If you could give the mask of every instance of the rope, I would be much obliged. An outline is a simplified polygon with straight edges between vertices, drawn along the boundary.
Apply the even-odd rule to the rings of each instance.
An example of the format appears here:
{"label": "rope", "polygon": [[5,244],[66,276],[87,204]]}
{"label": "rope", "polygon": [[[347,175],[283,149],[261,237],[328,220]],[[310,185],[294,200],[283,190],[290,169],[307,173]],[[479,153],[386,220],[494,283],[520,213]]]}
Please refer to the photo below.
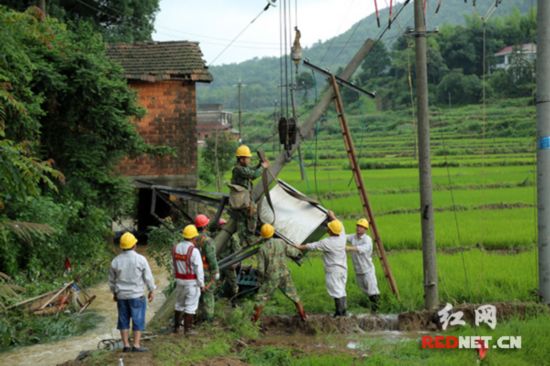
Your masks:
{"label": "rope", "polygon": [[319,119],[316,123],[315,132],[315,145],[314,166],[314,172],[315,188],[317,199],[324,207],[324,204],[319,193],[318,181],[317,176],[317,168],[318,148],[318,142],[319,126],[320,122]]}
{"label": "rope", "polygon": [[[418,146],[416,135],[414,132],[416,129],[416,113],[415,109],[414,98],[412,78],[412,74],[410,58],[410,53],[407,49],[408,77],[408,81],[410,94],[411,110],[412,123],[413,127],[414,145],[414,160],[417,160],[417,152]],[[411,46],[411,42],[408,41],[408,48],[412,48]]]}
{"label": "rope", "polygon": [[288,116],[288,109],[289,111],[288,104],[288,59],[287,55],[288,49],[288,45],[287,40],[288,42],[287,25],[287,0],[283,0],[283,14],[284,12],[283,21],[284,27],[283,31],[284,35],[284,53],[283,58],[284,56],[285,74],[285,81],[284,85],[285,91],[285,116]]}
{"label": "rope", "polygon": [[279,43],[280,55],[279,59],[280,75],[280,84],[279,82],[280,88],[280,116],[278,117],[282,117],[283,113],[283,97],[284,99],[283,90],[284,83],[283,74],[284,76],[283,58],[284,54],[283,53],[283,28],[282,24],[283,12],[282,7],[281,5],[279,12]]}
{"label": "rope", "polygon": [[[465,282],[467,290],[471,299],[472,297],[471,289],[469,285],[469,281],[464,255],[464,249],[465,249],[462,245],[462,241],[458,219],[457,208],[454,195],[453,184],[451,177],[449,164],[448,163],[448,152],[445,155],[445,164],[448,182],[451,199],[452,207],[459,246],[461,255],[462,263],[464,274]],[[448,151],[446,145],[446,141],[444,135],[444,131],[442,131],[441,134],[442,148],[443,146],[444,151]]]}

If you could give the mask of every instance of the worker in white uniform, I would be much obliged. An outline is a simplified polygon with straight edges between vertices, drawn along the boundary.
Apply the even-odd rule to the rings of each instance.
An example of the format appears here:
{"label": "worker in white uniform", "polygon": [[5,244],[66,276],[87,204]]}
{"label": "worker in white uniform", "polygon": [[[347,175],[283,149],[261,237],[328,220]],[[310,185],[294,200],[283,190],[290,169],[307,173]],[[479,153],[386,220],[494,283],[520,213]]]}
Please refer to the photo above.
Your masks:
{"label": "worker in white uniform", "polygon": [[300,250],[318,250],[323,252],[326,286],[328,294],[334,298],[336,310],[334,316],[346,316],[346,292],[347,270],[346,243],[345,231],[342,223],[337,219],[332,211],[328,211],[327,215],[330,221],[327,223],[329,237],[316,242],[297,246]]}
{"label": "worker in white uniform", "polygon": [[176,295],[174,325],[174,333],[178,333],[183,319],[184,325],[184,331],[186,335],[192,335],[193,320],[198,307],[201,294],[205,287],[204,280],[204,275],[202,259],[199,251],[196,247],[196,242],[199,235],[197,228],[193,225],[188,225],[184,228],[182,233],[184,240],[173,247],[172,254],[174,273],[176,280]]}
{"label": "worker in white uniform", "polygon": [[365,218],[360,218],[356,224],[356,233],[347,236],[347,241],[352,244],[345,247],[347,251],[351,252],[352,260],[356,275],[356,281],[359,287],[368,295],[370,303],[370,308],[374,313],[378,310],[379,292],[375,270],[372,260],[373,243],[371,238],[366,233],[369,228],[369,221]]}

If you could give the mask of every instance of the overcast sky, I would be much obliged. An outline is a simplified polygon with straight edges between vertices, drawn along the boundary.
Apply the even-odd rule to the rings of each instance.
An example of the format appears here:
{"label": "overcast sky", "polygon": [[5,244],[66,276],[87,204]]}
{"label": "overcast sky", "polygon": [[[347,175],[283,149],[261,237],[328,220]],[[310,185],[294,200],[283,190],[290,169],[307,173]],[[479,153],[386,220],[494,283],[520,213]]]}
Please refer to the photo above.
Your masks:
{"label": "overcast sky", "polygon": [[[230,42],[241,31],[260,13],[267,3],[267,0],[160,0],[160,12],[156,15],[154,39],[159,41],[178,40],[198,41],[208,64],[216,65],[243,61],[254,57],[279,56],[279,14],[282,0],[276,0],[277,7],[271,7],[258,18],[238,39],[233,45],[212,63],[215,58]],[[310,46],[319,40],[325,40],[344,32],[356,22],[374,12],[374,0],[288,0],[291,4],[292,26],[296,21],[295,4],[297,3],[298,26],[302,34],[301,47]],[[378,0],[378,8],[385,8],[389,2],[385,0]]]}

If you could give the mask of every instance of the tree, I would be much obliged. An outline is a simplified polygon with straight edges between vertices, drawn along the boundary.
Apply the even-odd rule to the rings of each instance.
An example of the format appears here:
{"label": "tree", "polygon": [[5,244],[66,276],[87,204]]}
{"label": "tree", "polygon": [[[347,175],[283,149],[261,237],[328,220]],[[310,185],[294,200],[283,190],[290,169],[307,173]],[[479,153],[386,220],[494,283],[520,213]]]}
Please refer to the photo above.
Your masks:
{"label": "tree", "polygon": [[[108,42],[130,42],[151,40],[151,36],[154,29],[154,22],[156,13],[159,9],[159,0],[47,0],[47,15],[67,21],[78,22],[83,20],[91,22],[104,36]],[[38,4],[36,0],[0,0],[0,4],[8,6],[19,11],[24,11],[30,6]]]}
{"label": "tree", "polygon": [[313,76],[310,72],[302,72],[296,77],[296,82],[298,90],[303,90],[303,102],[307,104],[308,98],[308,91],[315,86],[315,80]]}
{"label": "tree", "polygon": [[446,104],[448,101],[450,96],[452,103],[457,105],[461,104],[478,103],[481,97],[482,87],[480,79],[475,75],[464,75],[462,70],[453,70],[445,76],[437,87],[437,101],[442,104]]}
{"label": "tree", "polygon": [[362,85],[367,86],[375,79],[387,75],[391,62],[390,56],[383,42],[378,41],[366,57],[361,66],[361,70],[358,75],[358,79]]}
{"label": "tree", "polygon": [[[105,235],[109,233],[112,219],[132,208],[133,191],[128,181],[115,175],[115,168],[123,156],[151,152],[155,149],[145,144],[130,121],[144,113],[137,105],[135,94],[129,89],[120,67],[111,62],[105,54],[105,45],[101,35],[95,33],[89,23],[75,25],[73,32],[52,17],[40,22],[31,12],[20,13],[0,8],[0,158],[0,270],[12,274],[24,271],[33,276],[57,276],[66,255],[71,257],[83,269],[106,256]],[[42,235],[24,238],[5,224],[14,221],[44,224],[51,228],[51,235],[47,238]]]}
{"label": "tree", "polygon": [[214,173],[217,190],[221,192],[222,180],[224,175],[231,167],[235,159],[234,154],[237,147],[237,142],[232,137],[230,133],[223,131],[214,131],[206,140],[206,144],[203,153],[204,168],[205,168],[209,171]]}

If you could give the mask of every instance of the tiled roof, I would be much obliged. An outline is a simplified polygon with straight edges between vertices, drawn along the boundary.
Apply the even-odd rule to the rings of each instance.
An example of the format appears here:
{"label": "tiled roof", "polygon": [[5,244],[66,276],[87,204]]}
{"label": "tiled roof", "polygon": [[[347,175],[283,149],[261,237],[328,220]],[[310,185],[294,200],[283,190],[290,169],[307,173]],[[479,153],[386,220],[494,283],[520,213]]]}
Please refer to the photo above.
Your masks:
{"label": "tiled roof", "polygon": [[197,42],[181,41],[172,41],[168,42],[148,42],[128,44],[113,44],[108,46],[107,51],[108,56],[113,60],[121,64],[127,79],[148,81],[175,80],[189,80],[199,82],[211,82],[213,79],[202,57],[202,53]]}
{"label": "tiled roof", "polygon": [[537,49],[536,44],[532,43],[528,43],[518,46],[508,46],[501,49],[501,50],[494,54],[494,56],[500,56],[509,54],[513,52],[514,48],[516,48],[522,52],[525,53],[536,53]]}

